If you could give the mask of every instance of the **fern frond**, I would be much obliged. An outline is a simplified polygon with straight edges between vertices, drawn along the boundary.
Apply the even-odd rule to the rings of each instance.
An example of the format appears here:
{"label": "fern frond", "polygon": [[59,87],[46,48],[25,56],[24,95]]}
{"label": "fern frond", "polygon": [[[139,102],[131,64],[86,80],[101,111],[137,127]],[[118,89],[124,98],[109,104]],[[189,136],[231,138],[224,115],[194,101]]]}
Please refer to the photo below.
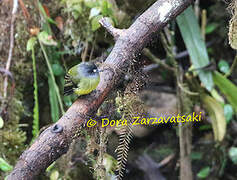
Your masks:
{"label": "fern frond", "polygon": [[121,134],[119,136],[119,144],[116,150],[117,154],[117,167],[116,171],[118,172],[117,179],[120,180],[123,178],[123,174],[124,172],[127,160],[129,148],[129,145],[133,137],[132,128],[131,130],[131,125],[132,124],[128,123],[128,126],[123,126],[123,128],[121,130]]}
{"label": "fern frond", "polygon": [[38,92],[37,78],[36,63],[34,50],[34,47],[32,47],[32,59],[33,67],[33,71],[34,85],[33,83],[34,89],[34,104],[33,115],[33,119],[32,132],[33,138],[32,140],[36,138],[38,136],[39,132],[39,109]]}

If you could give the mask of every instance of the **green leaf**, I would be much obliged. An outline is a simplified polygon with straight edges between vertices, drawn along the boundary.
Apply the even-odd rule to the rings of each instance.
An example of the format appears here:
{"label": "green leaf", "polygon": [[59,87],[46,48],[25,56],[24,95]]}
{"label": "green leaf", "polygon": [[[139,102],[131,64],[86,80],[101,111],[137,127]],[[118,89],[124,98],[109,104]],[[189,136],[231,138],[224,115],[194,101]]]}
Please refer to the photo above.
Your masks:
{"label": "green leaf", "polygon": [[41,3],[38,1],[38,6],[40,11],[43,16],[49,23],[56,24],[56,22],[52,19],[49,17],[48,16],[45,11]]}
{"label": "green leaf", "polygon": [[54,85],[54,83],[50,75],[49,77],[48,75],[49,94],[50,107],[51,113],[51,117],[53,121],[53,122],[57,122],[59,118],[59,106],[57,98],[56,91]]}
{"label": "green leaf", "polygon": [[220,60],[222,61],[219,61],[218,66],[220,71],[224,73],[228,73],[230,68],[228,63],[224,60]]}
{"label": "green leaf", "polygon": [[36,43],[37,39],[36,37],[31,37],[27,42],[27,49],[26,47],[27,51],[32,51],[32,50],[34,47]]}
{"label": "green leaf", "polygon": [[3,158],[0,157],[0,169],[5,172],[12,171],[13,170],[13,166],[12,166],[6,162]]}
{"label": "green leaf", "polygon": [[210,171],[210,167],[208,166],[203,168],[202,168],[197,175],[198,178],[202,178],[202,179],[207,177],[209,175]]}
{"label": "green leaf", "polygon": [[[188,7],[182,14],[177,17],[177,22],[183,38],[185,44],[190,56],[190,58],[195,69],[197,69],[205,66],[209,64],[209,60],[206,47],[204,42],[201,36],[200,28],[198,24],[198,22],[192,8]],[[200,70],[197,71],[200,79],[202,83],[203,83],[207,90],[211,91],[213,87],[213,81],[211,72],[200,69]]]}
{"label": "green leaf", "polygon": [[78,19],[80,14],[79,13],[79,12],[74,10],[73,12],[72,10],[72,15],[75,20],[77,20]]}
{"label": "green leaf", "polygon": [[[50,99],[50,100],[52,99],[51,96],[55,97],[56,96],[62,113],[63,114],[65,113],[64,110],[62,101],[59,90],[58,85],[57,86],[56,82],[53,72],[50,61],[49,60],[48,56],[46,52],[46,50],[44,46],[40,40],[39,43],[42,50],[48,67],[49,72],[49,76],[47,76],[51,78],[49,80],[48,78],[49,88],[49,92],[50,92],[52,93],[49,93]],[[51,104],[51,108],[55,108],[53,107],[52,106],[52,102]],[[51,112],[55,112],[53,111],[51,110]]]}
{"label": "green leaf", "polygon": [[226,120],[224,115],[224,111],[223,108],[219,102],[210,96],[206,95],[203,95],[202,98],[202,100],[210,118],[212,122],[212,126],[214,134],[214,137],[216,141],[222,141],[224,138],[226,131]]}
{"label": "green leaf", "polygon": [[59,172],[57,170],[53,170],[51,174],[50,175],[50,180],[58,180],[59,178]]}
{"label": "green leaf", "polygon": [[90,14],[89,19],[90,19],[100,14],[101,10],[97,7],[95,7],[90,10]]}
{"label": "green leaf", "polygon": [[220,90],[226,97],[229,102],[232,106],[234,109],[236,113],[237,111],[237,87],[229,80],[221,74],[219,72],[215,71],[213,75],[214,83],[217,85]]}
{"label": "green leaf", "polygon": [[224,107],[224,113],[227,123],[229,123],[233,116],[233,112],[234,114],[232,106],[229,104],[225,104]]}
{"label": "green leaf", "polygon": [[70,107],[72,105],[72,101],[70,96],[64,96],[63,99],[64,100],[64,104],[68,107]]}
{"label": "green leaf", "polygon": [[38,34],[38,38],[43,44],[51,46],[57,46],[57,42],[53,40],[52,36],[47,33],[46,31],[43,31]]}
{"label": "green leaf", "polygon": [[83,8],[81,4],[81,3],[77,4],[73,4],[72,8],[73,6],[73,9],[74,13],[75,11],[79,14],[83,13]]}
{"label": "green leaf", "polygon": [[200,131],[209,130],[213,129],[212,128],[212,126],[208,124],[206,125],[201,125],[199,128]]}
{"label": "green leaf", "polygon": [[56,162],[54,162],[49,166],[48,167],[46,170],[46,172],[50,172],[54,169]]}
{"label": "green leaf", "polygon": [[77,20],[79,16],[83,13],[83,8],[81,3],[77,3],[79,4],[74,4],[72,5],[72,9],[69,11],[73,13],[72,14],[75,20]]}
{"label": "green leaf", "polygon": [[194,160],[201,160],[203,156],[203,153],[201,152],[191,152],[191,159]]}
{"label": "green leaf", "polygon": [[216,23],[209,23],[211,24],[207,24],[206,28],[205,33],[208,34],[212,33],[218,26],[218,24]]}
{"label": "green leaf", "polygon": [[211,92],[210,92],[212,96],[213,97],[222,104],[224,104],[224,99],[218,92],[214,87]]}
{"label": "green leaf", "polygon": [[236,166],[237,164],[237,147],[231,147],[228,154],[229,154],[229,157]]}
{"label": "green leaf", "polygon": [[64,71],[61,65],[59,64],[53,64],[52,67],[53,72],[55,76],[59,76],[64,74]]}
{"label": "green leaf", "polygon": [[111,8],[113,6],[106,0],[101,0],[103,1],[99,1],[101,2],[101,7],[100,5],[101,9],[101,12],[103,16],[112,16],[113,14],[113,12]]}
{"label": "green leaf", "polygon": [[4,122],[1,116],[0,117],[0,129],[4,126]]}
{"label": "green leaf", "polygon": [[97,15],[99,16],[95,16],[92,20],[91,23],[92,27],[92,31],[95,31],[100,28],[99,20],[102,18],[102,15]]}
{"label": "green leaf", "polygon": [[84,0],[85,6],[89,8],[91,8],[95,7],[99,5],[98,2],[99,1],[91,0]]}

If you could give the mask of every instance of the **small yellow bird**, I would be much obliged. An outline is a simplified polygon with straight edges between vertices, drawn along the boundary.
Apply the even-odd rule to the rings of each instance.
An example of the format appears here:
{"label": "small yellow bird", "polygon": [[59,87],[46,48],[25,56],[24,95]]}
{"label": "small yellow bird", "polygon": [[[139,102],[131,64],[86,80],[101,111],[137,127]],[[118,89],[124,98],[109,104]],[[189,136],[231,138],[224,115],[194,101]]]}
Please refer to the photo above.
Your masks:
{"label": "small yellow bird", "polygon": [[100,77],[99,72],[100,72],[96,66],[93,62],[83,62],[79,64],[72,67],[68,72],[65,77],[64,94],[65,95],[69,95],[74,93],[78,95],[79,96],[88,94],[94,90],[95,90],[98,85],[100,81]]}

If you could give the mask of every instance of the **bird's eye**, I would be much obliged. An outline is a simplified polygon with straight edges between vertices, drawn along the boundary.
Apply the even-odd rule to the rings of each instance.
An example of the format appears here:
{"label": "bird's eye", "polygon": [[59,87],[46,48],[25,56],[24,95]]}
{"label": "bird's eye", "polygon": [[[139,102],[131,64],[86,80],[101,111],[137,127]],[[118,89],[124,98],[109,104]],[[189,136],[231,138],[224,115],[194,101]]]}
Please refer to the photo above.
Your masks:
{"label": "bird's eye", "polygon": [[93,72],[96,73],[97,71],[97,69],[93,69]]}

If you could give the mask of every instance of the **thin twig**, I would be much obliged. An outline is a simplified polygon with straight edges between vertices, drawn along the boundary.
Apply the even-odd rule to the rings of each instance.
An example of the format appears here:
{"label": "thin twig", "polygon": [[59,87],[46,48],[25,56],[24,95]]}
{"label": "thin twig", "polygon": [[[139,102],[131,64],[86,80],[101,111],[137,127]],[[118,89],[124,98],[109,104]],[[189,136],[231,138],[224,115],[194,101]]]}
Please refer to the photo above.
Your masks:
{"label": "thin twig", "polygon": [[[178,102],[177,104],[179,113],[187,113],[189,112],[191,108],[188,109],[186,104],[185,104],[189,97],[183,93],[195,95],[195,93],[191,92],[190,92],[182,86],[183,82],[183,75],[184,77],[183,69],[178,64],[175,60],[175,52],[172,51],[174,44],[172,41],[168,41],[174,39],[172,38],[166,38],[164,34],[162,33],[161,32],[161,37],[162,43],[166,51],[168,57],[170,57],[171,62],[175,68],[175,72],[177,85],[177,92]],[[192,180],[193,178],[191,162],[190,156],[192,143],[191,140],[191,133],[192,135],[191,125],[187,124],[184,125],[180,123],[179,126],[179,133],[180,153],[180,179],[185,180]],[[186,100],[182,99],[187,96]],[[171,36],[171,33],[167,35]]]}
{"label": "thin twig", "polygon": [[153,61],[158,64],[171,71],[175,71],[176,70],[172,67],[171,67],[158,58],[153,54],[151,53],[149,49],[145,48],[143,49],[143,53],[147,56]]}
{"label": "thin twig", "polygon": [[[0,69],[0,73],[4,75],[4,76],[8,76],[11,80],[12,86],[10,92],[10,96],[12,97],[14,93],[15,85],[15,81],[13,76],[11,72],[6,70],[7,69],[1,68]],[[6,103],[5,105],[6,99],[2,98],[1,101],[3,102],[2,105],[1,110],[4,110],[5,109],[4,105],[5,107]]]}
{"label": "thin twig", "polygon": [[202,11],[201,26],[201,34],[203,38],[204,42],[205,40],[205,34],[207,19],[207,12],[205,9],[203,10]]}
{"label": "thin twig", "polygon": [[94,51],[95,45],[97,34],[95,33],[94,41],[93,42],[90,54],[89,61],[91,61]]}
{"label": "thin twig", "polygon": [[[144,67],[143,70],[144,72],[148,72],[153,70],[154,69],[158,68],[159,66],[159,62],[157,65],[157,63],[155,64],[151,64],[149,65]],[[185,50],[175,55],[175,59],[179,59],[184,58],[188,56],[189,56],[189,54],[187,50]],[[210,47],[215,41],[211,41],[206,43],[206,47]],[[164,62],[166,61],[166,59],[162,59],[159,61]]]}
{"label": "thin twig", "polygon": [[22,1],[24,0],[19,0],[19,3],[21,7],[23,14],[27,21],[28,20],[29,22],[30,16],[30,15],[26,7],[25,6],[24,2]]}
{"label": "thin twig", "polygon": [[199,19],[200,8],[199,7],[200,0],[196,0],[194,4],[195,16],[196,14],[197,19]]}
{"label": "thin twig", "polygon": [[81,56],[82,62],[85,62],[86,61],[87,51],[88,53],[88,48],[89,44],[87,39],[86,41],[85,48]]}
{"label": "thin twig", "polygon": [[[9,71],[12,59],[12,55],[14,46],[14,23],[16,18],[16,14],[18,6],[18,0],[14,0],[13,3],[12,16],[11,20],[10,35],[10,44],[8,57],[6,65],[6,71]],[[4,80],[4,86],[3,93],[3,97],[6,98],[7,96],[8,79],[8,76],[6,76]]]}
{"label": "thin twig", "polygon": [[175,156],[175,154],[173,153],[171,154],[166,157],[159,163],[159,167],[163,167],[171,161]]}
{"label": "thin twig", "polygon": [[183,86],[181,83],[177,82],[179,88],[185,93],[189,95],[196,96],[200,95],[198,94],[200,93],[194,92],[192,92],[187,89],[184,87]]}
{"label": "thin twig", "polygon": [[234,61],[231,66],[229,72],[224,76],[226,77],[230,76],[234,70],[235,68],[236,66],[237,68],[237,53],[234,60]]}

